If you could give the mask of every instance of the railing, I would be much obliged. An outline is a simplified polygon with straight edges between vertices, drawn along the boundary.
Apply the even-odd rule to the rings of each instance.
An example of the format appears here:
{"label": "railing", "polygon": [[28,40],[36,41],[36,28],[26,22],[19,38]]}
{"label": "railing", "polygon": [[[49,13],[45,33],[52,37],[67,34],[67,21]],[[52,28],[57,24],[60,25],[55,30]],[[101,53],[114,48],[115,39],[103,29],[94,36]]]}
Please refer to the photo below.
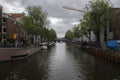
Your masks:
{"label": "railing", "polygon": [[100,43],[95,41],[88,41],[90,42],[84,41],[66,41],[67,43],[71,43],[79,45],[82,47],[89,46],[93,47],[100,48]]}

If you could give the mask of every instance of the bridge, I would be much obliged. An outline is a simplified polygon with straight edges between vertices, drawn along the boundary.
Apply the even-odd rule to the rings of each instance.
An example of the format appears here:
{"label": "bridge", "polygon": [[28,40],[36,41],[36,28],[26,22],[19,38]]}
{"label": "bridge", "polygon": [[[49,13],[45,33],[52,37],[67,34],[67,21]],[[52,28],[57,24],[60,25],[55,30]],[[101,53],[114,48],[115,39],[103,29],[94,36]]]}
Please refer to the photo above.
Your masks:
{"label": "bridge", "polygon": [[67,39],[62,38],[59,38],[55,39],[55,42],[63,42]]}

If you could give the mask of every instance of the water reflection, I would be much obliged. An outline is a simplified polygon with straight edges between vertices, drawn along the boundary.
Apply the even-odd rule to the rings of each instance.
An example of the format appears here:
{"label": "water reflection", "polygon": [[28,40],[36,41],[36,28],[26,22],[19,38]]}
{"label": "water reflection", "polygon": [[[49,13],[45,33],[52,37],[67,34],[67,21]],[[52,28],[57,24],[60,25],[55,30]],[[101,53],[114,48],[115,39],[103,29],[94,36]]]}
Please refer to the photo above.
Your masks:
{"label": "water reflection", "polygon": [[[0,64],[0,80],[47,80],[48,76],[48,71],[50,70],[46,69],[49,67],[47,67],[48,63],[48,57],[50,57],[46,54],[40,53],[42,54],[38,55],[39,53],[37,54],[32,57],[25,60],[11,62],[5,63]],[[48,52],[43,52],[46,53]]]}
{"label": "water reflection", "polygon": [[70,48],[72,47],[68,47],[72,50],[67,50],[69,51],[73,54],[71,55],[75,57],[74,58],[78,65],[76,67],[77,70],[79,70],[79,74],[80,74],[82,73],[84,77],[83,79],[86,80],[120,80],[120,68],[119,68],[120,66],[118,65],[113,64],[100,59],[101,58],[97,58],[93,56],[89,55],[86,53],[82,51],[82,52],[78,49],[73,48],[75,47]]}
{"label": "water reflection", "polygon": [[39,52],[36,54],[27,59],[23,60],[14,61],[12,62],[0,63],[0,80],[120,80],[120,67],[119,65],[115,65],[100,59],[90,55],[84,52],[79,49],[73,47],[64,43],[56,43],[56,45],[50,49]]}
{"label": "water reflection", "polygon": [[56,49],[54,50],[55,51],[50,54],[53,56],[50,56],[50,60],[51,62],[49,63],[52,63],[48,66],[51,66],[48,68],[52,71],[50,71],[50,75],[49,80],[77,80],[78,78],[77,74],[74,68],[74,63],[71,61],[75,61],[71,59],[73,59],[71,55],[70,57],[66,50],[66,45],[64,44],[59,43],[56,45]]}

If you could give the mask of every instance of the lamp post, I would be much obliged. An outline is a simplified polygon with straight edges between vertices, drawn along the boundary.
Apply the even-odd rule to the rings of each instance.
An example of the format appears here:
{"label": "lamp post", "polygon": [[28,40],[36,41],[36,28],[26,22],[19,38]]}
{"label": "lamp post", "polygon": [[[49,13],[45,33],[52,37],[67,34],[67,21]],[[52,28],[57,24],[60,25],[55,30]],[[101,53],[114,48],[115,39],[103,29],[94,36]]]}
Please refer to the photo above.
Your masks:
{"label": "lamp post", "polygon": [[15,40],[15,47],[18,47],[18,26],[15,25],[17,24],[16,21],[14,21],[14,24],[16,28],[16,35],[15,33],[13,37]]}

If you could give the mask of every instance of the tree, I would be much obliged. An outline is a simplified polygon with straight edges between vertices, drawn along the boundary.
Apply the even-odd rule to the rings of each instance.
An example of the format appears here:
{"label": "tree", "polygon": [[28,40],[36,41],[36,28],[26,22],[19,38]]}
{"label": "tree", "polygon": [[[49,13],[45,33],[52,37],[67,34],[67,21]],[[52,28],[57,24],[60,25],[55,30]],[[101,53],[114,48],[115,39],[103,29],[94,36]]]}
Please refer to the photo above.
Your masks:
{"label": "tree", "polygon": [[21,20],[22,20],[23,25],[21,26],[25,29],[24,30],[28,32],[28,34],[35,34],[35,30],[34,32],[35,29],[33,28],[38,28],[34,26],[32,19],[30,16],[23,16]]}
{"label": "tree", "polygon": [[50,36],[51,34],[50,39],[53,40],[57,38],[57,35],[54,29],[50,29]]}
{"label": "tree", "polygon": [[41,40],[44,35],[41,34],[45,32],[43,31],[46,31],[46,29],[49,25],[50,24],[47,16],[47,13],[43,11],[41,7],[39,6],[29,6],[27,9],[28,14],[26,15],[28,16],[24,16],[22,19],[23,27],[25,30],[26,31],[31,35],[36,37],[35,38],[36,40],[37,36],[41,35],[39,36],[41,36]]}
{"label": "tree", "polygon": [[52,29],[49,29],[45,27],[43,30],[43,31],[42,35],[43,33],[42,37],[44,38],[44,41],[52,41],[57,38],[57,35],[54,29],[50,28]]}
{"label": "tree", "polygon": [[74,38],[80,38],[81,34],[80,33],[80,29],[79,25],[75,25],[73,29],[73,34]]}
{"label": "tree", "polygon": [[[90,36],[91,36],[90,32],[91,34],[91,28],[90,19],[89,15],[90,17],[89,13],[87,13],[82,17],[84,18],[79,21],[81,21],[80,25],[81,27],[80,32],[83,37],[83,35],[85,36],[90,39],[88,40],[91,41]],[[88,37],[88,35],[89,35],[89,36]]]}
{"label": "tree", "polygon": [[66,35],[65,33],[65,38],[71,40],[73,39],[73,32],[71,30],[67,30]]}
{"label": "tree", "polygon": [[34,23],[35,24],[39,26],[40,27],[47,27],[45,26],[49,25],[49,23],[47,17],[47,13],[45,12],[43,12],[42,8],[39,6],[30,6],[27,8],[28,14],[32,19]]}
{"label": "tree", "polygon": [[109,27],[109,23],[111,20],[113,16],[111,15],[113,14],[112,11],[112,6],[109,2],[108,0],[95,0],[91,2],[89,7],[89,11],[85,14],[83,18],[83,22],[81,23],[82,25],[82,27],[89,27],[89,29],[93,31],[96,36],[97,40],[99,41],[100,39],[102,49],[104,49],[105,51],[106,47],[105,40],[104,41],[105,36],[104,38],[105,30],[106,32]]}

